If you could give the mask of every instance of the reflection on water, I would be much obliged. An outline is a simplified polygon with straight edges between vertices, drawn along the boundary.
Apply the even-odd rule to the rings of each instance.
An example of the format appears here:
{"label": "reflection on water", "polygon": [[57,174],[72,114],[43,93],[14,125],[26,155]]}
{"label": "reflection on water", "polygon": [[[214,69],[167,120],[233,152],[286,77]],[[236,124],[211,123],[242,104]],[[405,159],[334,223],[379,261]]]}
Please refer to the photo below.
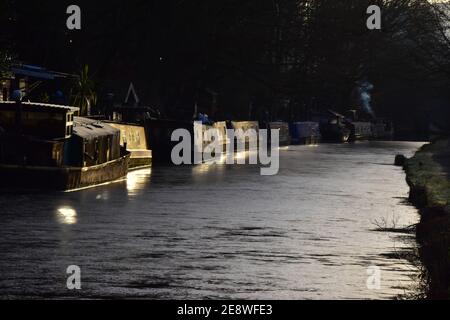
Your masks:
{"label": "reflection on water", "polygon": [[[417,210],[406,202],[408,190],[403,170],[392,165],[395,154],[400,153],[410,156],[422,144],[393,142],[366,142],[353,144],[325,144],[314,147],[294,146],[280,150],[280,170],[277,176],[261,176],[259,166],[218,164],[214,165],[157,167],[131,172],[125,181],[72,193],[0,193],[0,298],[49,297],[117,298],[122,297],[149,298],[238,298],[279,299],[388,298],[408,291],[417,272],[417,268],[401,257],[400,252],[410,246],[397,233],[374,232],[374,221],[395,219],[397,226],[409,226],[418,220]],[[67,290],[65,269],[70,265],[79,265],[82,272],[82,290],[75,293]],[[367,289],[367,269],[370,265],[381,269],[381,285],[379,290]]]}
{"label": "reflection on water", "polygon": [[77,222],[77,215],[76,210],[70,207],[62,207],[57,209],[58,220],[60,223],[69,225],[76,224]]}
{"label": "reflection on water", "polygon": [[126,187],[128,194],[130,197],[135,196],[137,196],[146,186],[149,182],[151,174],[151,169],[149,168],[144,168],[146,169],[142,169],[134,171],[129,172],[127,176],[126,183]]}
{"label": "reflection on water", "polygon": [[234,153],[234,163],[245,163],[246,160],[251,156],[255,157],[256,155],[257,157],[257,151],[251,150],[249,151],[242,151]]}

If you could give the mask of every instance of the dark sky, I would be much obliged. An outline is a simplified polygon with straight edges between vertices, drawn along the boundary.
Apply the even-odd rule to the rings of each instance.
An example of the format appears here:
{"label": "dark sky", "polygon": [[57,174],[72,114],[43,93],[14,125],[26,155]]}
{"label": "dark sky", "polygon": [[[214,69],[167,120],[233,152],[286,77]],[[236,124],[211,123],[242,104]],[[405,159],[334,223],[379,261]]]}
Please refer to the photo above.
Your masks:
{"label": "dark sky", "polygon": [[[87,63],[100,97],[111,91],[121,98],[132,80],[145,104],[156,105],[176,113],[182,109],[190,110],[195,102],[207,110],[211,104],[211,92],[217,94],[218,111],[239,116],[246,115],[249,103],[253,103],[260,112],[267,109],[276,117],[304,117],[308,110],[332,108],[342,111],[351,105],[350,94],[356,81],[366,77],[374,85],[373,102],[378,113],[392,117],[405,112],[406,104],[414,110],[422,108],[432,98],[437,104],[448,105],[449,64],[448,45],[439,34],[431,14],[432,9],[426,0],[414,2],[414,6],[400,5],[411,1],[394,2],[355,0],[336,1],[326,0],[275,1],[271,0],[234,0],[96,1],[24,1],[2,0],[0,41],[3,47],[16,54],[18,60],[64,72],[76,73]],[[382,8],[383,30],[369,31],[366,26],[367,6],[377,2]],[[81,30],[71,31],[66,28],[66,7],[75,3],[81,7]],[[285,100],[289,100],[289,110],[282,110]]]}

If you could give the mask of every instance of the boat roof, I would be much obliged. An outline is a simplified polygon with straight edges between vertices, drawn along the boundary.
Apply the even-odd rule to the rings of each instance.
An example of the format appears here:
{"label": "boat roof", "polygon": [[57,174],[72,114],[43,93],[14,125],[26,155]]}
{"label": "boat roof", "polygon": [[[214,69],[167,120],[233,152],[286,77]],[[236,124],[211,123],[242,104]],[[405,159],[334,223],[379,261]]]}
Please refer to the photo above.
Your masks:
{"label": "boat roof", "polygon": [[25,64],[18,64],[20,65],[15,65],[11,67],[11,71],[13,74],[47,80],[53,80],[57,78],[64,78],[73,77],[75,76],[70,74],[48,70],[43,67],[33,65]]}
{"label": "boat roof", "polygon": [[[48,104],[44,103],[28,102],[22,102],[22,108],[29,111],[52,112],[66,113],[69,112],[79,112],[79,108],[77,107],[62,105]],[[17,102],[13,101],[0,101],[0,108],[7,109],[14,109]]]}
{"label": "boat roof", "polygon": [[73,124],[73,134],[86,139],[92,139],[100,136],[104,136],[120,134],[120,130],[100,121],[82,117],[74,117]]}
{"label": "boat roof", "polygon": [[340,118],[345,118],[345,116],[339,113],[334,111],[335,110],[328,109],[328,112],[334,116]]}

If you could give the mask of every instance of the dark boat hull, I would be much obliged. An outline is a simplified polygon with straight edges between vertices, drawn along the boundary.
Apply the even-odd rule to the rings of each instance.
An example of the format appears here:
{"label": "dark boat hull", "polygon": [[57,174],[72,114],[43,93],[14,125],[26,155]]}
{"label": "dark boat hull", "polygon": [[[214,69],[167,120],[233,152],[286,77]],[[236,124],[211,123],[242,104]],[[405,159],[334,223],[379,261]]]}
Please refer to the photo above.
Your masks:
{"label": "dark boat hull", "polygon": [[13,187],[30,189],[41,189],[62,190],[67,191],[96,186],[117,180],[126,176],[128,170],[130,154],[128,153],[118,159],[98,165],[87,167],[56,167],[34,166],[27,166],[4,164],[0,164],[1,187]]}

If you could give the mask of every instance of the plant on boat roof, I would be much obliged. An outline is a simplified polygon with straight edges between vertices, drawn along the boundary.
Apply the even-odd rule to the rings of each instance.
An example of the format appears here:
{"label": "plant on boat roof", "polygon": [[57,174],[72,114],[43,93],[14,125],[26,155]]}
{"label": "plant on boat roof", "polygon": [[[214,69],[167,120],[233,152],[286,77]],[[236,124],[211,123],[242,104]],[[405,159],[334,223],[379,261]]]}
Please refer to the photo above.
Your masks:
{"label": "plant on boat roof", "polygon": [[0,50],[0,78],[6,77],[9,76],[10,70],[11,65],[13,60],[13,57],[8,51],[4,50]]}
{"label": "plant on boat roof", "polygon": [[90,115],[91,107],[97,103],[97,95],[95,91],[95,84],[93,80],[89,76],[89,66],[85,64],[80,73],[76,78],[72,86],[71,93],[71,102],[73,106],[80,108],[80,115]]}

